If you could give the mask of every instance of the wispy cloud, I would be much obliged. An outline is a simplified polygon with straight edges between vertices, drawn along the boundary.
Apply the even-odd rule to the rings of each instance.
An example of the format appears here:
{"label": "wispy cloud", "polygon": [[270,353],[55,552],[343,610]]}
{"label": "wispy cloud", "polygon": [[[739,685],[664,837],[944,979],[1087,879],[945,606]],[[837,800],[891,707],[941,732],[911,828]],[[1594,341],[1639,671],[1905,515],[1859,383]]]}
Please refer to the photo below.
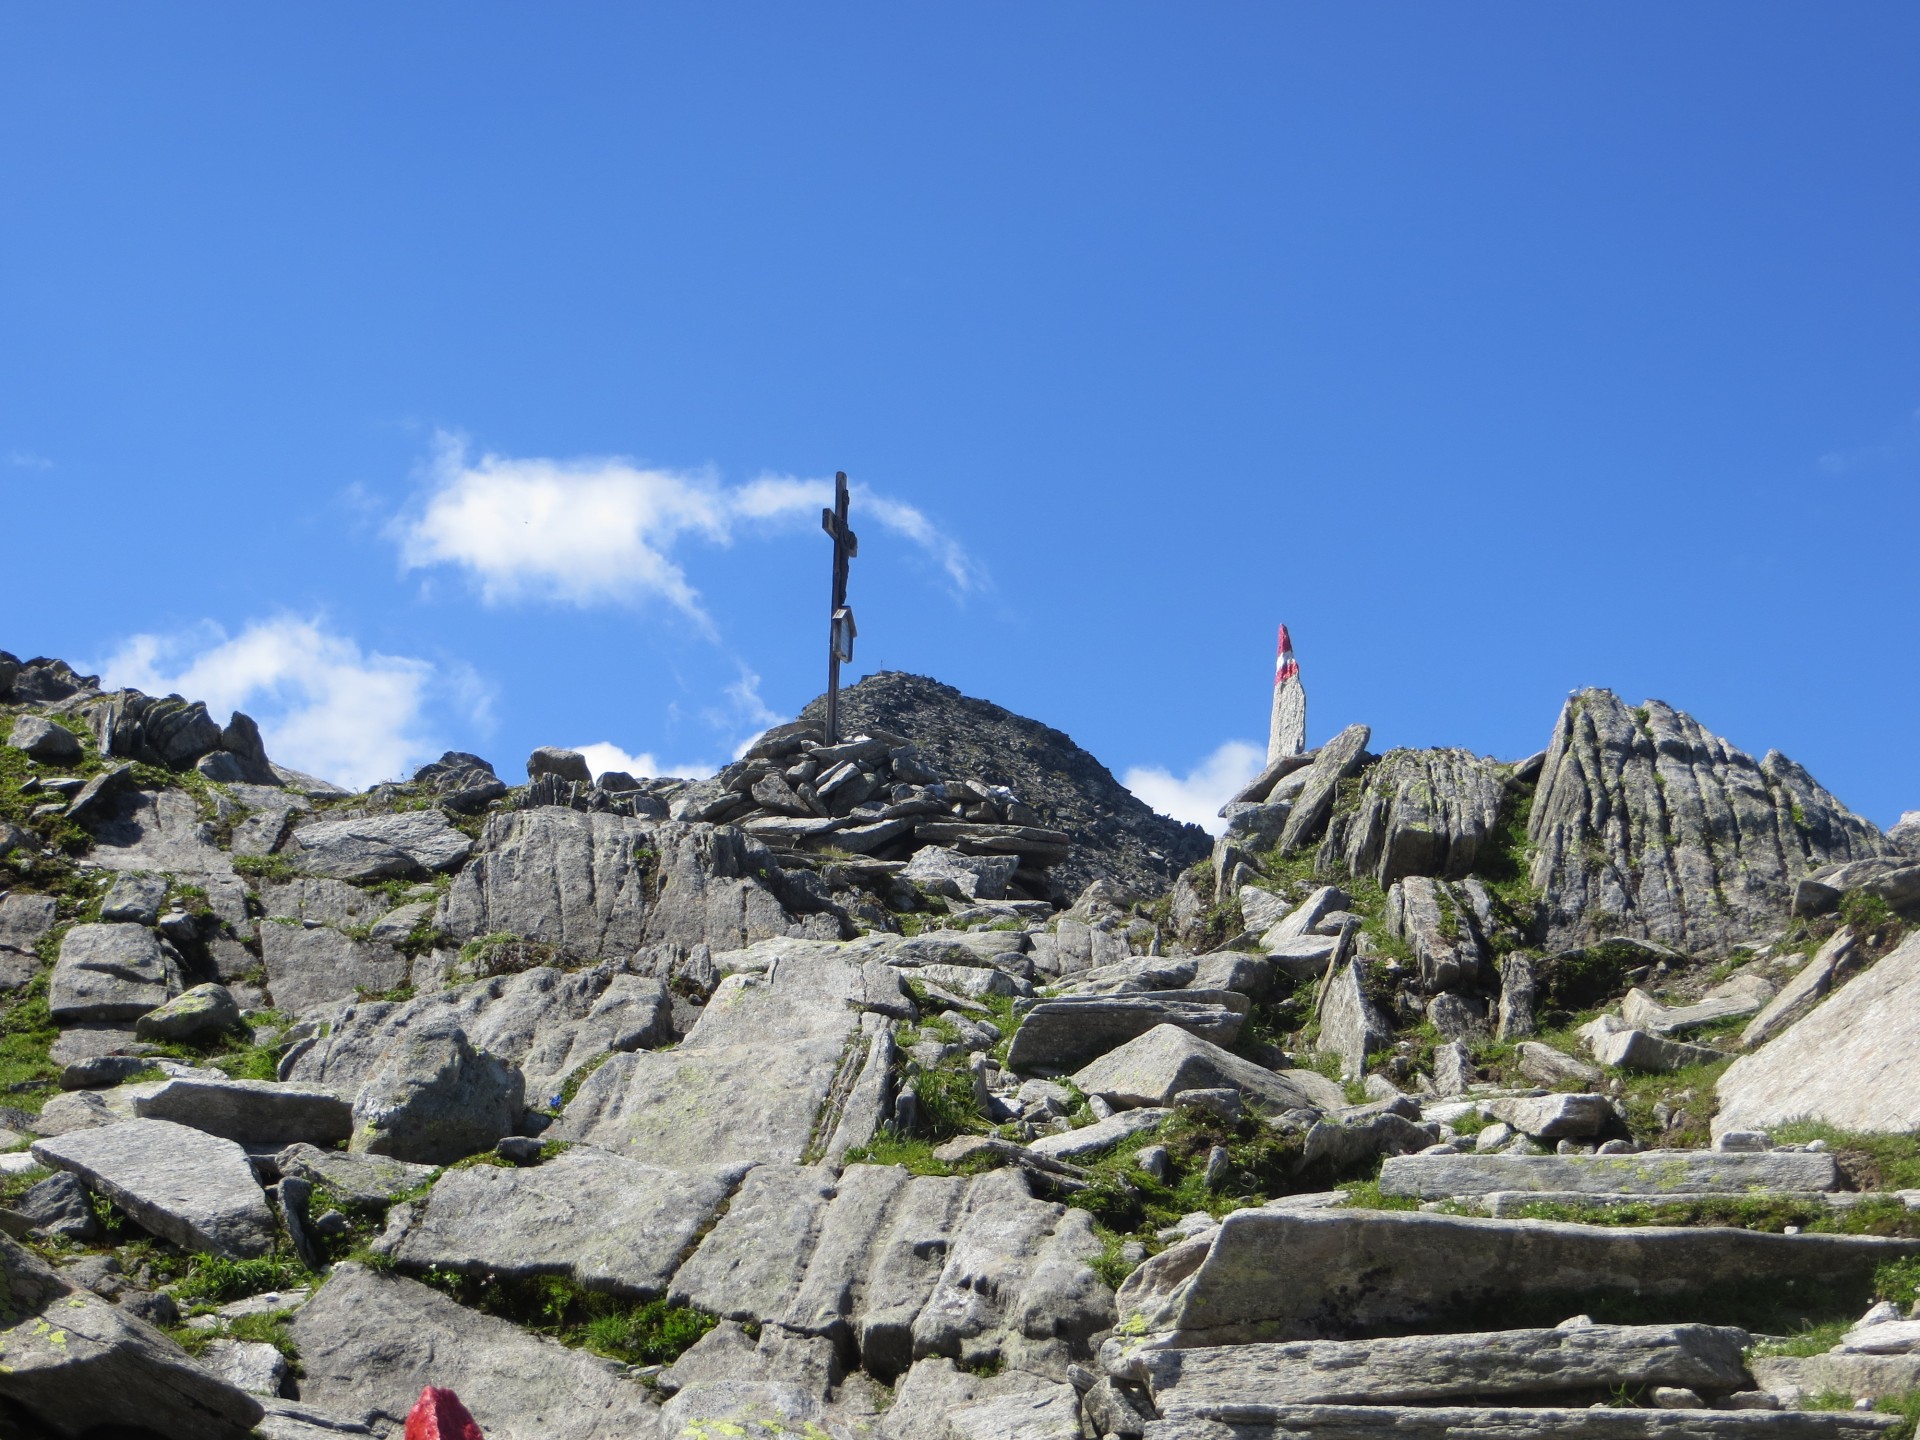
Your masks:
{"label": "wispy cloud", "polygon": [[571,747],[586,757],[591,772],[597,777],[609,771],[621,771],[641,779],[665,776],[695,779],[704,778],[716,772],[721,766],[711,761],[699,761],[683,764],[662,764],[651,752],[629,753],[612,743],[603,741]]}
{"label": "wispy cloud", "polygon": [[490,725],[490,692],[470,668],[363,650],[353,639],[329,631],[322,619],[286,616],[252,623],[234,636],[210,621],[175,634],[134,634],[98,666],[106,684],[205,701],[218,719],[242,709],[259,721],[269,755],[279,763],[357,788],[402,776],[443,747],[431,737],[434,711],[449,711],[482,730]]}
{"label": "wispy cloud", "polygon": [[[451,566],[467,574],[488,604],[541,600],[583,607],[664,599],[711,633],[711,624],[680,554],[690,542],[726,546],[743,535],[808,527],[832,497],[832,480],[773,475],[730,486],[711,471],[642,467],[622,457],[514,458],[489,453],[472,460],[460,439],[441,434],[426,472],[426,491],[418,504],[389,527],[407,569]],[[980,587],[980,573],[963,548],[919,509],[856,486],[861,512],[929,553],[960,593]]]}
{"label": "wispy cloud", "polygon": [[17,450],[7,452],[5,462],[9,467],[39,470],[49,470],[55,467],[51,459],[28,452]]}
{"label": "wispy cloud", "polygon": [[1216,813],[1228,799],[1258,775],[1265,763],[1265,748],[1246,741],[1227,741],[1181,778],[1160,767],[1137,767],[1126,770],[1121,783],[1152,808],[1175,819],[1199,825],[1216,835],[1226,826]]}

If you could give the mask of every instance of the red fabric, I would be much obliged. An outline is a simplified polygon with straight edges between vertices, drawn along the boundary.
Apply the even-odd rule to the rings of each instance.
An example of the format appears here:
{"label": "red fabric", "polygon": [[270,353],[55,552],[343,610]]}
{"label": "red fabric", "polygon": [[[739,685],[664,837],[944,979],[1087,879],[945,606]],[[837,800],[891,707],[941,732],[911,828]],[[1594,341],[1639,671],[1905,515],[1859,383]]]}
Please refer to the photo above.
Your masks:
{"label": "red fabric", "polygon": [[425,1387],[406,1420],[405,1440],[485,1440],[482,1432],[455,1392],[450,1389]]}

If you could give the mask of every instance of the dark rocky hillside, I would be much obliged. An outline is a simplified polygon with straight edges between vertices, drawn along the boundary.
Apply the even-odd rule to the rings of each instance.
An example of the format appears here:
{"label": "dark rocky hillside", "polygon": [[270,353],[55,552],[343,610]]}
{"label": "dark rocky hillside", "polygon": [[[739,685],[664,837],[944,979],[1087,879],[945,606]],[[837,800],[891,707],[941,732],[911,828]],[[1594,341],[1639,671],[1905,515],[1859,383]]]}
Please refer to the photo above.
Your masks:
{"label": "dark rocky hillside", "polygon": [[[1062,732],[925,676],[889,671],[872,674],[841,693],[842,730],[849,735],[874,726],[909,738],[941,773],[977,778],[1011,789],[1038,812],[1044,824],[1072,836],[1073,854],[1053,872],[1069,897],[1096,878],[1108,878],[1145,897],[1158,893],[1175,874],[1206,854],[1211,841],[1202,830],[1155,813],[1117,781],[1103,764]],[[822,695],[803,710],[803,718],[821,719],[826,706]]]}

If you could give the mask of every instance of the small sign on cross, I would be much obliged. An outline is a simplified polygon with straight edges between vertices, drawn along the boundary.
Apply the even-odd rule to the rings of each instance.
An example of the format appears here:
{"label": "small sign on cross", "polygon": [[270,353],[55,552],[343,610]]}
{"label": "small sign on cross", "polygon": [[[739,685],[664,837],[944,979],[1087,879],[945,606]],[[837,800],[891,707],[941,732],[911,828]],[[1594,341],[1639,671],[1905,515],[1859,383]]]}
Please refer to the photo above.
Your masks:
{"label": "small sign on cross", "polygon": [[831,745],[839,742],[839,672],[842,662],[851,662],[857,629],[851,608],[845,604],[849,562],[859,554],[857,537],[848,524],[850,498],[845,472],[836,473],[835,505],[822,511],[822,528],[834,541],[833,585],[830,612],[830,641],[825,742]]}

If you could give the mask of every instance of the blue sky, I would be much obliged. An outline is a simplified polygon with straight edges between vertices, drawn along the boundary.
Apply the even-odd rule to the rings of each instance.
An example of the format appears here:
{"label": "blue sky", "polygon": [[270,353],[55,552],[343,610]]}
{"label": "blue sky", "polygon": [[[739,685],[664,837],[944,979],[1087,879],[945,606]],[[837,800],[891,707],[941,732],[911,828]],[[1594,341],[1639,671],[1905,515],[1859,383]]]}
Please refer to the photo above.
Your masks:
{"label": "blue sky", "polygon": [[814,506],[836,467],[855,480],[857,664],[927,673],[1063,728],[1161,805],[1204,811],[1263,740],[1275,623],[1291,624],[1311,699],[1310,738],[1364,719],[1376,744],[1457,744],[1511,758],[1544,745],[1564,693],[1587,683],[1671,701],[1754,754],[1780,747],[1879,824],[1920,803],[1914,544],[1920,512],[1919,11],[1903,4],[1160,6],[8,6],[0,19],[0,484],[7,537],[0,648],[59,655],[256,713],[277,757],[363,784],[455,747],[488,755],[511,780],[533,745],[600,743],[671,772],[712,765],[822,688],[828,553]]}

